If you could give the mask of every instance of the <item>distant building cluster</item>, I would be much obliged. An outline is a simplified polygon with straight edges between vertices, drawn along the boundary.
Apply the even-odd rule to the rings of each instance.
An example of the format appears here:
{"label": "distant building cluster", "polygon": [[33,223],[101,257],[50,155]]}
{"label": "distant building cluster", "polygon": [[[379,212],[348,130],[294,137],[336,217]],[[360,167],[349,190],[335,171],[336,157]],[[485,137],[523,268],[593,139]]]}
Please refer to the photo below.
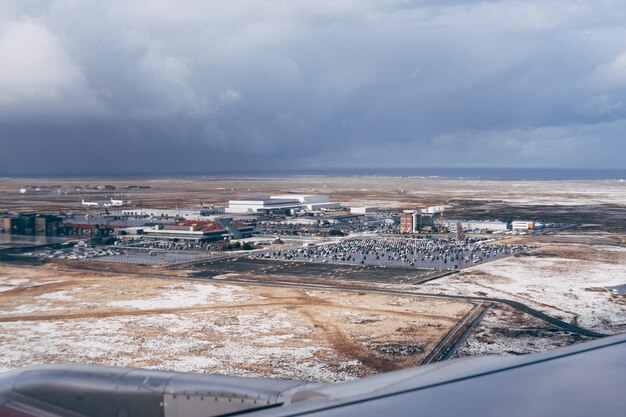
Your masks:
{"label": "distant building cluster", "polygon": [[16,214],[6,213],[0,215],[0,233],[13,235],[42,236],[55,237],[60,236],[85,235],[89,237],[98,237],[107,236],[113,234],[115,227],[106,225],[104,221],[100,224],[80,220],[76,223],[76,219],[57,215],[47,214]]}
{"label": "distant building cluster", "polygon": [[[256,234],[274,235],[331,236],[352,233],[410,234],[440,232],[457,233],[457,238],[466,232],[497,233],[509,231],[522,233],[536,230],[542,225],[529,220],[517,220],[509,223],[496,220],[454,220],[443,217],[449,206],[442,205],[398,212],[365,205],[343,207],[340,203],[331,201],[328,194],[289,194],[231,200],[226,207],[202,204],[196,207],[158,208],[146,208],[129,200],[110,198],[106,201],[79,201],[82,214],[68,213],[63,215],[6,213],[0,215],[0,233],[18,235],[51,236],[71,236],[95,238],[116,237],[122,239],[168,240],[194,243],[246,238]],[[118,187],[111,185],[89,185],[79,188],[114,192]],[[29,186],[23,188],[24,192],[48,191],[57,186]],[[149,187],[132,185],[137,189]]]}
{"label": "distant building cluster", "polygon": [[453,233],[461,232],[494,233],[500,233],[508,231],[523,232],[528,232],[542,227],[542,225],[531,220],[518,220],[511,222],[507,222],[495,220],[464,220],[444,219],[443,216],[447,206],[434,206],[419,210],[405,210],[400,217],[400,233],[407,234],[435,231],[445,231]]}

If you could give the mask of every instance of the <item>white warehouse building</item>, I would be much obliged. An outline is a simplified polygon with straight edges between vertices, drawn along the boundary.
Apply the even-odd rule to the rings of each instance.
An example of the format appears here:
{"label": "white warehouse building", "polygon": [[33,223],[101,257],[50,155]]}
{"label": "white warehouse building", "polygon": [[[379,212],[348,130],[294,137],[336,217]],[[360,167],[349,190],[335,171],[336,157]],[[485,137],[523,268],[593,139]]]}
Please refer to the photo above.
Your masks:
{"label": "white warehouse building", "polygon": [[452,207],[450,206],[431,206],[424,209],[421,209],[421,213],[428,214],[438,214],[444,212],[446,209]]}
{"label": "white warehouse building", "polygon": [[351,214],[366,214],[379,212],[377,207],[367,206],[357,206],[353,207],[350,207],[350,210]]}
{"label": "white warehouse building", "polygon": [[339,209],[341,204],[333,202],[329,202],[329,195],[293,194],[285,194],[283,195],[275,195],[268,198],[263,198],[247,200],[230,200],[229,205],[226,209],[226,213],[236,214],[237,213],[263,213],[294,210],[307,209],[313,211]]}
{"label": "white warehouse building", "polygon": [[270,196],[270,199],[294,199],[298,200],[301,204],[320,203],[324,203],[329,202],[329,196],[320,194],[283,194],[277,195]]}
{"label": "white warehouse building", "polygon": [[524,231],[533,230],[535,227],[535,222],[533,221],[522,220],[512,221],[512,230],[517,231]]}
{"label": "white warehouse building", "polygon": [[276,195],[269,197],[272,199],[297,199],[303,207],[311,211],[328,210],[334,210],[340,208],[340,204],[335,202],[329,202],[329,195],[319,194],[283,194],[281,195]]}
{"label": "white warehouse building", "polygon": [[261,198],[257,199],[245,200],[230,200],[229,205],[225,210],[226,213],[258,213],[269,212],[286,211],[294,209],[298,209],[302,207],[302,204],[296,199]]}

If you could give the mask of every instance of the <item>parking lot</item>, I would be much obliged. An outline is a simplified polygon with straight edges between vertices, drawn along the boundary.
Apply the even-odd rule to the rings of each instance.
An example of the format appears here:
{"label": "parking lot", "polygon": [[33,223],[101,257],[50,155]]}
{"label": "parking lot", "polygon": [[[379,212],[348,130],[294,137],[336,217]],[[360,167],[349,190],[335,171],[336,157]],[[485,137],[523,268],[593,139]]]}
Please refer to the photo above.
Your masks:
{"label": "parking lot", "polygon": [[185,263],[215,257],[215,255],[209,252],[196,250],[192,251],[159,250],[124,249],[121,253],[113,254],[96,258],[94,260],[106,262],[123,263],[145,265],[173,265],[181,263]]}
{"label": "parking lot", "polygon": [[477,239],[467,239],[460,241],[453,238],[425,237],[421,238],[383,238],[349,239],[334,243],[315,245],[294,249],[271,249],[257,253],[256,258],[321,263],[354,264],[375,266],[398,267],[432,270],[453,270],[481,263],[528,250],[531,246],[499,244],[490,241]]}
{"label": "parking lot", "polygon": [[23,255],[49,259],[85,260],[130,264],[147,265],[173,265],[207,259],[223,257],[224,255],[210,251],[206,245],[171,244],[160,242],[139,242],[127,243],[119,241],[112,245],[94,245],[85,241],[79,241],[75,243],[68,243],[52,248],[38,248],[32,251],[22,253]]}
{"label": "parking lot", "polygon": [[389,283],[405,282],[419,283],[442,275],[446,271],[437,271],[413,268],[349,264],[335,264],[316,262],[301,262],[261,259],[254,257],[243,257],[235,259],[225,259],[198,263],[194,264],[192,276],[198,278],[219,278],[239,276],[244,277],[254,276],[254,279],[295,281],[309,283],[322,282],[326,284],[330,281],[337,280]]}

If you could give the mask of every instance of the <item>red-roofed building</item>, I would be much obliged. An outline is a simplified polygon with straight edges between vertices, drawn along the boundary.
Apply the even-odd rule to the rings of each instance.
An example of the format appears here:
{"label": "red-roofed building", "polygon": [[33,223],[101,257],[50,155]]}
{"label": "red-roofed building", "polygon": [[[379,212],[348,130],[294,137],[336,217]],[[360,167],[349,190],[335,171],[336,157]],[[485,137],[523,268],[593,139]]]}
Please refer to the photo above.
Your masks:
{"label": "red-roofed building", "polygon": [[[143,232],[147,237],[158,239],[172,239],[198,241],[220,240],[229,236],[233,233],[226,227],[217,222],[207,221],[185,220],[157,226],[153,228],[144,229]],[[237,223],[231,223],[229,224],[243,235],[250,235],[254,229],[254,226],[249,226]]]}

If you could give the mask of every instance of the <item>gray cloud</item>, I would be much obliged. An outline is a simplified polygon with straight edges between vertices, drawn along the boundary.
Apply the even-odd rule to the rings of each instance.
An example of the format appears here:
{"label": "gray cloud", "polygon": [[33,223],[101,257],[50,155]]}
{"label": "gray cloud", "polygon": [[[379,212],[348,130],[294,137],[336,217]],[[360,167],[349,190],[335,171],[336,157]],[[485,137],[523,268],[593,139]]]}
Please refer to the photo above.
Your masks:
{"label": "gray cloud", "polygon": [[618,1],[573,2],[569,1],[300,1],[274,0],[257,4],[241,0],[225,2],[152,0],[94,2],[65,0],[2,2],[0,15],[0,174],[52,173],[210,173],[220,170],[352,166],[489,166],[624,167],[618,155],[626,153],[626,144],[621,135],[626,108],[626,6]]}

